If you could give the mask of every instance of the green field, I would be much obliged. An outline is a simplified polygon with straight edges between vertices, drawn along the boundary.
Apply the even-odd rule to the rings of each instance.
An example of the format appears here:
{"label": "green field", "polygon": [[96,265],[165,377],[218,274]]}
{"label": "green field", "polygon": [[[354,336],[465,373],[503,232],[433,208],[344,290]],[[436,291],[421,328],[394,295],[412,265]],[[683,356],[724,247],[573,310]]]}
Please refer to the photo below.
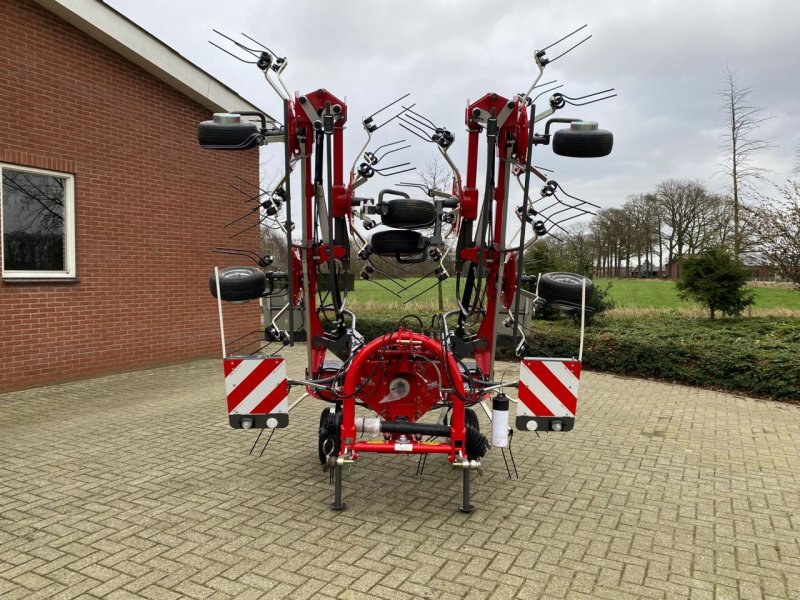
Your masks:
{"label": "green field", "polygon": [[[597,279],[594,283],[604,288],[610,283],[609,293],[617,308],[690,309],[698,307],[696,303],[680,300],[673,281],[633,279]],[[754,310],[777,310],[800,311],[800,292],[791,289],[771,287],[754,287],[755,299]]]}
{"label": "green field", "polygon": [[[594,285],[604,288],[610,284],[609,292],[617,311],[623,312],[638,309],[648,309],[688,311],[696,311],[700,309],[696,303],[680,300],[673,281],[625,279],[601,279],[597,278]],[[379,280],[380,283],[399,295],[395,295],[372,282],[357,280],[355,284],[355,292],[351,292],[348,302],[350,306],[356,308],[360,307],[379,311],[385,308],[393,313],[404,307],[425,310],[435,310],[438,305],[438,292],[436,287],[424,292],[421,296],[405,305],[402,303],[434,284],[433,279],[425,279],[413,285],[407,291],[401,291],[399,286],[387,280]],[[788,288],[768,287],[754,287],[755,303],[752,308],[753,312],[760,314],[772,313],[789,314],[800,312],[800,292]],[[455,307],[455,277],[442,284],[445,309]],[[409,279],[401,284],[407,286],[415,280]]]}

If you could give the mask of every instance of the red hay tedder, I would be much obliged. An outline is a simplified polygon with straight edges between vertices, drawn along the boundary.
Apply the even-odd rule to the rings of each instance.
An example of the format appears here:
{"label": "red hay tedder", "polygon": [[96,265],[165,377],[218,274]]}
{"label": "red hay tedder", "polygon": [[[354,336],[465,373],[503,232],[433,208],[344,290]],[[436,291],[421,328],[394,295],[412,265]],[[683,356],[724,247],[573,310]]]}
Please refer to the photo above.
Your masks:
{"label": "red hay tedder", "polygon": [[[326,403],[319,422],[318,456],[334,482],[334,509],[342,509],[342,466],[355,462],[362,453],[444,455],[463,476],[462,512],[470,512],[470,473],[479,467],[490,446],[509,449],[509,406],[516,404],[516,429],[523,431],[565,432],[573,429],[582,358],[530,358],[526,335],[530,311],[520,310],[523,301],[538,309],[546,303],[574,310],[581,319],[581,341],[590,280],[568,273],[524,274],[521,256],[531,244],[567,220],[590,213],[591,204],[571,196],[530,162],[534,146],[551,145],[556,155],[597,158],[611,153],[613,136],[590,121],[551,117],[567,104],[578,106],[609,98],[613,89],[574,98],[554,92],[537,114],[535,100],[561,86],[539,83],[546,66],[590,38],[549,60],[545,53],[555,44],[533,53],[537,76],[527,92],[507,97],[491,92],[467,106],[468,153],[464,179],[448,153],[456,139],[451,131],[428,120],[401,97],[361,121],[368,138],[349,171],[345,171],[343,135],[348,118],[348,105],[323,88],[292,97],[281,78],[288,61],[246,35],[243,43],[223,35],[237,59],[256,65],[283,102],[283,124],[261,112],[221,113],[198,125],[199,145],[218,150],[247,149],[270,143],[284,144],[284,176],[273,188],[246,194],[253,203],[248,227],[269,226],[285,233],[287,263],[284,271],[270,270],[273,258],[248,250],[224,248],[217,250],[251,257],[258,266],[216,269],[210,280],[211,293],[218,299],[230,426],[243,429],[287,427],[289,411],[308,395]],[[457,309],[435,315],[428,328],[418,315],[406,315],[386,334],[368,341],[358,332],[356,315],[347,308],[347,277],[354,243],[361,263],[360,278],[382,286],[394,285],[402,292],[411,288],[384,276],[381,260],[397,264],[430,263],[433,286],[451,277],[446,267],[455,269]],[[390,176],[408,172],[407,163],[378,167],[384,157],[407,147],[396,141],[368,150],[374,134],[391,121],[437,148],[452,171],[452,189],[430,189],[419,184],[397,184],[420,189],[427,198],[415,200],[402,190],[384,189],[376,199],[355,193],[375,175]],[[264,329],[264,342],[294,345],[295,318],[302,319],[308,350],[305,380],[288,379],[284,358],[262,351],[242,353],[225,342],[221,302],[281,298],[285,305]],[[511,331],[503,337],[521,360],[519,378],[507,383],[497,379],[494,364],[500,326]],[[480,430],[473,406],[480,405],[492,422],[491,443]],[[482,192],[477,186],[479,146],[484,133],[486,160]],[[521,187],[521,205],[509,210],[511,175]],[[531,175],[542,181],[539,197],[530,199]],[[289,389],[304,386],[306,393],[289,406]],[[294,196],[301,213],[298,232],[291,217]],[[378,125],[378,115],[393,107],[393,115]],[[433,409],[441,409],[437,420],[421,420]],[[357,416],[357,407],[366,407],[373,416]],[[535,133],[534,124],[546,119],[542,133]],[[515,233],[506,230],[509,220],[517,224]],[[503,392],[516,389],[517,400]],[[568,125],[551,133],[554,124]]]}

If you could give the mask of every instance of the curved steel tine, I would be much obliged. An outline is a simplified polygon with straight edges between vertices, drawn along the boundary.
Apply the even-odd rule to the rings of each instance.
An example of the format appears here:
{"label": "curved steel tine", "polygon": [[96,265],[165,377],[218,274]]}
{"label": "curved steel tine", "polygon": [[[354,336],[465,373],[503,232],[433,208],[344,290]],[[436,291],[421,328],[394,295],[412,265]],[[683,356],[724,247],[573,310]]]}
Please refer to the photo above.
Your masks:
{"label": "curved steel tine", "polygon": [[552,216],[571,210],[574,210],[578,212],[578,216],[587,215],[592,215],[596,214],[592,211],[587,209],[580,206],[572,206],[564,204],[565,208],[562,209],[553,214]]}
{"label": "curved steel tine", "polygon": [[545,51],[549,49],[570,37],[588,26],[588,23],[587,23],[568,34],[564,36],[558,40],[545,47],[540,50]]}
{"label": "curved steel tine", "polygon": [[382,284],[375,279],[369,279],[368,282],[373,283],[390,293],[398,298],[402,297],[397,293]]}
{"label": "curved steel tine", "polygon": [[593,93],[578,97],[570,97],[562,94],[565,99],[574,100],[582,100],[590,97],[599,95],[614,91],[616,88],[610,88],[605,90],[604,90]]}
{"label": "curved steel tine", "polygon": [[572,199],[589,205],[600,210],[600,206],[593,203],[574,196],[566,192],[566,190],[557,182],[555,182],[556,187],[566,196]]}
{"label": "curved steel tine", "polygon": [[584,43],[590,39],[593,35],[590,35],[585,38],[564,52],[552,59],[549,59],[549,63],[552,63],[564,56]]}
{"label": "curved steel tine", "polygon": [[388,272],[380,269],[374,265],[371,260],[368,259],[367,262],[375,271],[387,277],[388,280],[402,289],[402,285],[397,281],[395,277]]}
{"label": "curved steel tine", "polygon": [[271,218],[270,216],[266,215],[257,220],[256,222],[242,230],[231,236],[227,239],[232,239],[246,232],[253,228],[261,225],[267,220]]}
{"label": "curved steel tine", "polygon": [[408,111],[405,108],[390,118],[380,125],[376,127],[374,131],[376,131],[386,125],[390,123],[394,120],[402,115],[406,112]]}
{"label": "curved steel tine", "polygon": [[[398,175],[404,173],[413,171],[417,168],[413,167],[408,168],[400,170],[389,173],[379,172],[379,176],[380,175],[384,177],[389,177]],[[387,168],[383,170],[390,169],[388,168]],[[405,164],[409,164],[411,163],[407,163]]]}
{"label": "curved steel tine", "polygon": [[242,216],[230,222],[223,226],[223,228],[226,228],[232,225],[241,221],[250,216],[261,208],[261,206],[259,205],[249,211],[249,212]]}
{"label": "curved steel tine", "polygon": [[411,110],[411,108],[416,105],[412,105],[409,107],[402,107],[404,108],[409,112],[419,118],[427,122],[433,129],[437,129],[439,127],[438,126],[434,124],[431,120],[418,113],[415,111]]}
{"label": "curved steel tine", "polygon": [[222,247],[215,247],[213,251],[214,253],[218,253],[234,255],[246,256],[257,262],[263,258],[253,251],[232,248]]}
{"label": "curved steel tine", "polygon": [[430,195],[430,189],[423,185],[418,183],[401,182],[397,184],[400,187],[414,187],[424,191],[426,195]]}
{"label": "curved steel tine", "polygon": [[435,271],[440,267],[435,267],[434,269],[420,277],[410,284],[409,285],[402,288],[401,292],[404,292],[408,290],[415,285],[426,278],[435,273]]}
{"label": "curved steel tine", "polygon": [[406,125],[406,124],[401,117],[399,125],[410,133],[421,139],[426,142],[431,143],[435,143],[429,137],[421,135]]}
{"label": "curved steel tine", "polygon": [[[549,221],[553,226],[558,228],[562,230],[563,232],[568,234],[569,232],[564,228],[557,222],[554,221],[549,217],[545,215],[540,213],[540,214],[545,221]],[[560,240],[558,241],[563,241],[554,235],[548,231],[548,235],[550,235],[556,239]]]}
{"label": "curved steel tine", "polygon": [[257,188],[258,189],[263,193],[261,194],[266,194],[271,193],[261,188],[259,184],[255,184],[244,178],[240,176],[236,175],[235,177],[240,180],[247,184]]}
{"label": "curved steel tine", "polygon": [[585,102],[577,102],[566,100],[564,101],[572,106],[583,106],[598,102],[615,97],[619,94],[615,93],[604,97],[592,100]]}
{"label": "curved steel tine", "polygon": [[373,152],[373,154],[377,154],[377,152],[384,148],[402,143],[406,141],[407,140],[403,139],[397,141],[384,144],[376,148]]}
{"label": "curved steel tine", "polygon": [[438,278],[431,286],[425,289],[417,294],[411,298],[410,298],[403,303],[405,305],[419,297],[429,291],[433,289],[439,284]]}
{"label": "curved steel tine", "polygon": [[406,109],[410,114],[405,117],[417,123],[421,128],[428,127],[436,131],[437,126],[430,124],[431,122],[423,117],[418,119],[419,115],[415,116],[417,113],[409,109]]}
{"label": "curved steel tine", "polygon": [[256,196],[253,196],[245,192],[234,185],[233,184],[229,184],[233,189],[239,192],[244,195],[249,199],[244,202],[256,201],[260,203],[260,198],[265,192]]}
{"label": "curved steel tine", "polygon": [[213,32],[228,40],[234,44],[238,47],[250,53],[258,58],[260,56],[260,52],[258,50],[249,48],[238,41],[227,35],[215,29],[212,29]]}
{"label": "curved steel tine", "polygon": [[560,84],[558,85],[546,90],[544,90],[532,99],[532,102],[534,102],[540,97],[543,95],[556,90],[564,86],[562,85],[564,84]]}
{"label": "curved steel tine", "polygon": [[402,147],[393,149],[386,152],[377,159],[379,161],[381,160],[388,155],[394,152],[397,152],[411,147],[410,143],[409,145],[403,146]]}
{"label": "curved steel tine", "polygon": [[234,58],[246,64],[257,64],[257,61],[251,61],[243,59],[237,56],[231,52],[215,43],[209,40],[209,42],[211,45],[228,54]]}
{"label": "curved steel tine", "polygon": [[373,169],[376,173],[383,174],[384,171],[388,171],[397,168],[406,166],[411,164],[410,162],[406,162],[379,169]]}
{"label": "curved steel tine", "polygon": [[242,32],[241,35],[262,47],[275,57],[277,58],[279,55],[265,45],[257,40],[256,40],[250,36]]}
{"label": "curved steel tine", "polygon": [[535,89],[549,85],[556,83],[558,81],[557,79],[551,81],[538,84],[533,87],[532,90]]}
{"label": "curved steel tine", "polygon": [[367,119],[371,118],[378,114],[384,110],[396,104],[410,95],[411,93],[409,92],[393,101],[381,108],[376,111],[367,117]]}

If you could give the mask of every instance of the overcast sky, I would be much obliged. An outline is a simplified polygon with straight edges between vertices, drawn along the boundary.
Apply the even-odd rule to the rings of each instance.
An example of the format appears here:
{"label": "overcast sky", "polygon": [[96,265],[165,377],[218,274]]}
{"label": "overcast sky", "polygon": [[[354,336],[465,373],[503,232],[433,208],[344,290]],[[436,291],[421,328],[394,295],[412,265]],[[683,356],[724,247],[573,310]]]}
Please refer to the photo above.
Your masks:
{"label": "overcast sky", "polygon": [[[290,90],[305,93],[323,86],[347,102],[350,115],[346,146],[348,166],[364,140],[359,118],[404,93],[411,92],[418,111],[457,134],[451,154],[464,172],[467,137],[463,120],[465,103],[491,91],[509,97],[528,88],[535,75],[532,53],[586,22],[593,39],[546,69],[543,81],[558,79],[564,93],[573,97],[614,86],[619,96],[603,103],[558,111],[557,116],[595,120],[616,135],[613,154],[601,159],[569,159],[555,156],[549,148],[537,148],[534,163],[556,170],[553,176],[567,191],[607,207],[621,204],[629,194],[649,192],[664,178],[701,179],[711,190],[722,191],[728,182],[719,174],[721,126],[725,119],[718,91],[723,88],[726,63],[738,74],[741,87],[752,87],[750,102],[774,116],[759,132],[775,144],[756,158],[759,165],[773,170],[776,181],[788,177],[800,138],[800,32],[800,3],[790,0],[640,0],[635,2],[618,0],[514,0],[507,2],[439,0],[369,1],[221,0],[105,0],[121,12],[255,104],[279,117],[282,105],[254,66],[242,64],[209,45],[213,27],[233,36],[244,31],[290,60],[284,78]],[[401,155],[421,168],[432,154],[430,147],[414,139],[414,147]],[[380,130],[379,144],[409,136],[401,128],[392,125]],[[376,193],[391,182],[376,178],[361,190]]]}

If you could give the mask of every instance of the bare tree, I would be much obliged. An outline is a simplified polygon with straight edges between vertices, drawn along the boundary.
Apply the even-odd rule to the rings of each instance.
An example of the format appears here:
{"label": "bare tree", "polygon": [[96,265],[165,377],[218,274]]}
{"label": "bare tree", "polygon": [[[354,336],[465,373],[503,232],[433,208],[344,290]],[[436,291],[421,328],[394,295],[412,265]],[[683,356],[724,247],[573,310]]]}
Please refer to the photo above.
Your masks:
{"label": "bare tree", "polygon": [[418,171],[418,179],[420,183],[430,189],[434,189],[445,192],[449,192],[452,185],[452,171],[448,165],[436,155],[432,160],[428,161],[422,170]]}
{"label": "bare tree", "polygon": [[779,188],[781,198],[766,201],[760,206],[749,209],[747,215],[755,241],[755,251],[762,258],[767,260],[776,270],[779,275],[789,280],[800,290],[800,182],[790,179],[785,185]]}
{"label": "bare tree", "polygon": [[629,234],[634,246],[633,258],[636,262],[636,269],[641,277],[643,272],[643,261],[649,265],[648,273],[653,270],[653,254],[658,242],[660,222],[658,216],[657,204],[652,194],[636,194],[629,197],[623,207],[630,215],[632,229]]}
{"label": "bare tree", "polygon": [[656,196],[660,214],[660,218],[664,232],[663,237],[668,256],[668,261],[694,253],[717,242],[716,235],[719,227],[722,201],[719,196],[711,195],[700,182],[670,179],[659,183],[656,190]]}
{"label": "bare tree", "polygon": [[800,174],[800,146],[799,144],[795,151],[794,162],[792,172],[792,174]]}
{"label": "bare tree", "polygon": [[719,93],[723,100],[722,109],[726,114],[725,131],[721,136],[723,141],[722,148],[725,153],[725,157],[721,166],[724,173],[730,177],[733,226],[733,246],[734,256],[738,259],[742,250],[743,240],[740,222],[740,212],[743,196],[750,190],[753,182],[762,179],[767,171],[754,165],[753,160],[755,152],[771,147],[770,141],[757,136],[757,129],[772,117],[763,115],[764,108],[752,106],[748,101],[753,88],[742,88],[738,81],[738,74],[726,65],[723,88]]}
{"label": "bare tree", "polygon": [[64,179],[47,175],[42,175],[21,170],[5,169],[2,177],[3,207],[3,252],[6,269],[33,270],[60,270],[64,263]]}

